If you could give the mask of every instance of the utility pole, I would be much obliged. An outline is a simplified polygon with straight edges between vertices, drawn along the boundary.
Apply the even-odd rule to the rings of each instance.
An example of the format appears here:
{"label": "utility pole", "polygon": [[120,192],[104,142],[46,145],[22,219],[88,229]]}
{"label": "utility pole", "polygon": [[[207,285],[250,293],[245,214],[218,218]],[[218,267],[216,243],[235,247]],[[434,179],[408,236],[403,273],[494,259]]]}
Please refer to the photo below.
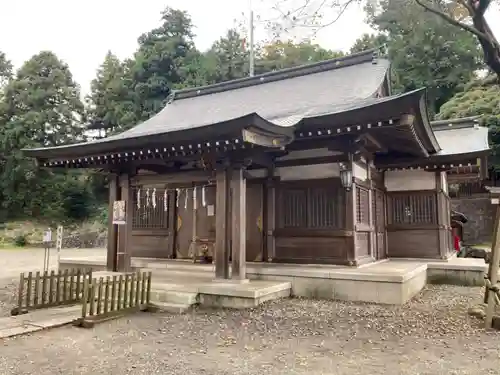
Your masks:
{"label": "utility pole", "polygon": [[252,4],[252,1],[250,0],[250,9],[249,30],[249,42],[250,46],[249,65],[249,76],[252,77],[254,76],[254,64],[255,66],[254,57],[254,16]]}

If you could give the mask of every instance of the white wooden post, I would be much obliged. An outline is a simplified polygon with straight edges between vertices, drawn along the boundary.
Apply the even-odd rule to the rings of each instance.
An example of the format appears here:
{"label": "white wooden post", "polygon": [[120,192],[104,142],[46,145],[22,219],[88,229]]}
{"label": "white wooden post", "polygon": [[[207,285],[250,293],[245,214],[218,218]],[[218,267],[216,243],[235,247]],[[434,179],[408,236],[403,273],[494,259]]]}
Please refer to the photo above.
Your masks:
{"label": "white wooden post", "polygon": [[[500,229],[500,209],[499,198],[492,198],[491,202],[497,206],[496,211],[496,216],[493,237],[491,252],[491,257],[489,269],[488,274],[488,278],[490,282],[491,287],[495,286],[498,281],[498,277],[500,258],[500,237],[499,233]],[[487,302],[485,322],[485,328],[488,329],[492,327],[493,315],[495,311],[496,300],[495,295],[497,293],[491,290],[487,290]]]}

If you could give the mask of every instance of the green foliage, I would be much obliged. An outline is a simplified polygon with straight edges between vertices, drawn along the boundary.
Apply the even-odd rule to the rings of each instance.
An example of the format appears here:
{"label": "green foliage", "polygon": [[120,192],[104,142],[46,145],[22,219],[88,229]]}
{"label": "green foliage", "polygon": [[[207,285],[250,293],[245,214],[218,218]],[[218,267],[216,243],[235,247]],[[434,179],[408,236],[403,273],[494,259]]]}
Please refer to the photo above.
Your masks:
{"label": "green foliage", "polygon": [[157,113],[165,106],[165,100],[173,89],[185,87],[184,83],[191,71],[188,66],[192,63],[196,64],[198,55],[195,50],[193,39],[194,35],[192,31],[193,26],[189,15],[184,11],[177,10],[167,7],[162,14],[162,25],[139,37],[139,48],[134,57],[130,72],[133,79],[133,86],[136,97],[136,112],[139,120],[145,120]]}
{"label": "green foliage", "polygon": [[[371,39],[387,39],[388,54],[393,66],[393,87],[395,92],[404,92],[427,86],[429,96],[430,108],[433,113],[437,113],[442,105],[452,97],[463,85],[474,77],[474,73],[480,66],[480,51],[474,38],[471,34],[443,21],[440,17],[427,12],[413,1],[403,0],[382,0],[380,4],[380,9],[367,9],[371,25],[384,36],[375,36]],[[356,48],[366,42],[371,42],[370,38],[366,36],[355,44]]]}
{"label": "green foliage", "polygon": [[389,41],[389,39],[386,35],[382,34],[368,34],[364,33],[361,37],[357,39],[352,47],[351,46],[350,52],[351,54],[364,51],[370,49],[379,48],[386,45]]}
{"label": "green foliage", "polygon": [[500,86],[496,77],[490,77],[480,80],[474,80],[467,84],[462,91],[457,94],[449,101],[442,106],[440,112],[437,116],[438,119],[447,119],[474,116],[482,116],[480,119],[481,124],[488,127],[490,131],[490,142],[492,146],[492,156],[490,160],[495,169],[500,169]]}
{"label": "green foliage", "polygon": [[116,133],[127,129],[136,124],[137,120],[135,112],[135,96],[131,88],[131,81],[127,75],[127,63],[121,61],[109,51],[105,57],[104,61],[97,71],[97,76],[91,83],[91,92],[87,99],[87,116],[89,123],[98,128],[107,132],[103,135]]}
{"label": "green foliage", "polygon": [[[67,65],[60,61],[52,52],[44,51],[34,56],[23,65],[5,87],[2,104],[2,125],[0,129],[0,189],[2,208],[2,218],[16,218],[25,216],[38,217],[64,218],[68,216],[63,203],[71,194],[68,189],[69,177],[73,172],[40,169],[32,159],[25,158],[19,150],[28,147],[55,146],[84,140],[82,123],[84,116],[84,108],[80,98],[79,88],[74,81]],[[82,190],[83,181],[80,186],[72,188],[75,191]]]}
{"label": "green foliage", "polygon": [[264,46],[260,54],[260,58],[257,62],[256,66],[256,70],[261,73],[312,63],[343,56],[343,52],[327,50],[319,46],[319,45],[308,42],[296,43],[289,41],[277,41],[277,42],[270,44]]}
{"label": "green foliage", "polygon": [[28,243],[28,241],[26,235],[22,234],[18,234],[14,239],[14,245],[18,247],[25,247]]}

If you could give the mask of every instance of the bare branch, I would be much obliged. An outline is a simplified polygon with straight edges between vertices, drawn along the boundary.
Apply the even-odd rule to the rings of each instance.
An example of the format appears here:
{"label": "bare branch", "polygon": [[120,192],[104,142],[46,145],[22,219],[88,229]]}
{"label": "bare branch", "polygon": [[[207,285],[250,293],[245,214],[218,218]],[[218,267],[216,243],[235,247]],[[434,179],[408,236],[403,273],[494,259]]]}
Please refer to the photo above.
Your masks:
{"label": "bare branch", "polygon": [[417,4],[418,4],[424,8],[428,11],[440,17],[451,24],[471,33],[479,38],[484,40],[488,42],[491,42],[487,35],[472,27],[466,24],[456,20],[452,17],[444,12],[441,11],[425,3],[425,0],[415,0]]}

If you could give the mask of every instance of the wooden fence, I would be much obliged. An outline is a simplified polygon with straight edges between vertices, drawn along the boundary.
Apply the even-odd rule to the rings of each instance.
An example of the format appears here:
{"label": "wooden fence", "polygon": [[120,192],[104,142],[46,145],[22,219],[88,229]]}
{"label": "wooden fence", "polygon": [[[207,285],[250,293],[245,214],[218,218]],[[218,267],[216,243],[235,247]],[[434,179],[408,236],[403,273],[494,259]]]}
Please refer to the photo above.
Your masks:
{"label": "wooden fence", "polygon": [[37,272],[21,273],[20,277],[17,302],[17,306],[10,312],[13,315],[23,314],[35,309],[67,305],[80,303],[84,289],[84,284],[92,279],[92,270],[87,270],[75,269],[56,272]]}
{"label": "wooden fence", "polygon": [[82,314],[81,318],[77,324],[87,328],[93,327],[96,323],[119,317],[130,312],[147,310],[150,302],[151,282],[152,272],[139,272],[123,275],[104,278],[90,280],[85,280],[81,301],[82,305]]}

